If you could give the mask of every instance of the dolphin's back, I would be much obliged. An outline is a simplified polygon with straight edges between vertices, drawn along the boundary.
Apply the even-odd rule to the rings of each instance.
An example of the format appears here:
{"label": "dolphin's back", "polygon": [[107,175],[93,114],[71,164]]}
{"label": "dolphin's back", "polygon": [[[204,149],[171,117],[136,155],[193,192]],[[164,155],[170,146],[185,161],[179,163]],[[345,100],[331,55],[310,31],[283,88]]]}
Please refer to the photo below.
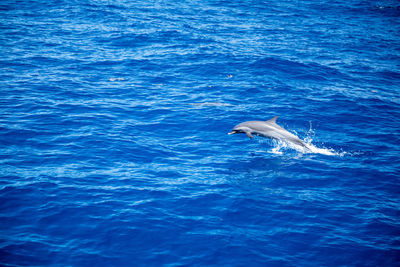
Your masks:
{"label": "dolphin's back", "polygon": [[271,128],[272,127],[265,122],[261,121],[247,121],[242,123],[241,123],[236,126],[235,128],[240,127],[245,127],[249,128],[253,130],[260,131],[266,130]]}

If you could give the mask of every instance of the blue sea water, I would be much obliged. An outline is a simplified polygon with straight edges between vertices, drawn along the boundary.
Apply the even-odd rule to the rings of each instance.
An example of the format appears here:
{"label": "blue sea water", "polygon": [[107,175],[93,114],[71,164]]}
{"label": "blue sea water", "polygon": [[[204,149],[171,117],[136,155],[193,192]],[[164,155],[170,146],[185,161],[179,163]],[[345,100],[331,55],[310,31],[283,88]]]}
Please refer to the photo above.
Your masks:
{"label": "blue sea water", "polygon": [[[315,1],[258,1],[254,0],[234,1],[205,0],[171,1],[110,1],[38,0],[14,1],[2,0],[0,7],[0,266],[400,266],[400,3],[396,1]],[[249,120],[266,120],[279,115],[278,123],[307,142],[313,151],[307,151],[259,137],[250,140],[244,135],[226,135],[236,124]]]}

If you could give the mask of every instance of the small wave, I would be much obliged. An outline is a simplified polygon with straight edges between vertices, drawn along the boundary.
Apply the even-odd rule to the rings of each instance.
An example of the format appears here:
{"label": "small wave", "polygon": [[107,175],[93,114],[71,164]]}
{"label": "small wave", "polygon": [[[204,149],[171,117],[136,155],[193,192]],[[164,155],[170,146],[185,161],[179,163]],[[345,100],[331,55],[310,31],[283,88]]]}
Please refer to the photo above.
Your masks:
{"label": "small wave", "polygon": [[188,103],[193,106],[206,107],[217,107],[232,106],[232,104],[220,102],[201,102],[197,103]]}

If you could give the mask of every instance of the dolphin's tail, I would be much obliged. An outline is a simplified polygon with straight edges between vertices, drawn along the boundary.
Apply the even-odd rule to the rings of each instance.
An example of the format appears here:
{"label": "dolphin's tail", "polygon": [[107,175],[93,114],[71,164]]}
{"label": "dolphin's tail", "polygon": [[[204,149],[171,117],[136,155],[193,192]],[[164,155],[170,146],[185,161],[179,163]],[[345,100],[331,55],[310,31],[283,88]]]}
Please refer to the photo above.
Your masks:
{"label": "dolphin's tail", "polygon": [[304,144],[304,142],[302,142],[302,146],[311,151],[311,149],[308,145]]}
{"label": "dolphin's tail", "polygon": [[311,148],[300,139],[298,138],[294,139],[296,140],[290,140],[295,144],[305,148],[309,150],[311,150]]}

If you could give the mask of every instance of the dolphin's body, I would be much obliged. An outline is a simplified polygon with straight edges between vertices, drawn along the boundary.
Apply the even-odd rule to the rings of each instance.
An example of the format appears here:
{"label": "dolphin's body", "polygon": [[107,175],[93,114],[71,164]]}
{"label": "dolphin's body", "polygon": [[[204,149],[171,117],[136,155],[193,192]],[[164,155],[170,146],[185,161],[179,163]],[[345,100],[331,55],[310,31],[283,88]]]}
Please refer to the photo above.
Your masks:
{"label": "dolphin's body", "polygon": [[249,121],[243,122],[235,126],[229,134],[241,133],[245,133],[249,138],[253,138],[253,135],[256,135],[284,141],[288,143],[293,143],[299,145],[303,147],[308,148],[300,138],[289,132],[283,128],[276,124],[277,116],[267,121]]}

